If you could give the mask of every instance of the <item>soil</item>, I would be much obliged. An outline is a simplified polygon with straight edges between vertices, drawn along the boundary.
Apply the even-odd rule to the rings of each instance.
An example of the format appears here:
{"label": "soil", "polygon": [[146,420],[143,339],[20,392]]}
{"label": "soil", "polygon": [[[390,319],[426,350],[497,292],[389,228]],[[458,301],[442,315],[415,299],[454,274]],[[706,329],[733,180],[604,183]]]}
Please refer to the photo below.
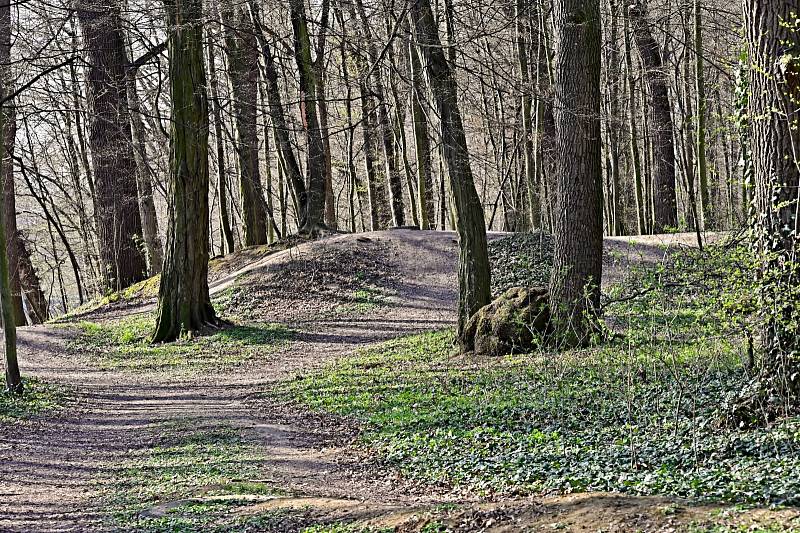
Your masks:
{"label": "soil", "polygon": [[[540,531],[550,529],[569,531],[680,531],[690,523],[707,521],[719,508],[672,500],[607,494],[588,494],[495,500],[409,483],[355,446],[359,428],[350,420],[312,413],[264,395],[272,384],[349,354],[360,347],[403,335],[450,326],[455,319],[457,242],[454,233],[398,230],[354,235],[340,235],[278,251],[254,253],[250,263],[220,266],[210,291],[218,297],[232,293],[226,309],[253,319],[287,323],[299,334],[269,358],[232,369],[203,374],[135,373],[96,369],[88,355],[69,348],[74,333],[65,327],[44,326],[19,329],[20,359],[24,374],[66,386],[72,402],[60,413],[0,428],[0,531],[103,531],[111,528],[101,505],[99,480],[112,479],[119,474],[121,456],[153,445],[164,422],[192,419],[200,427],[233,426],[264,450],[263,480],[280,489],[287,496],[256,498],[239,512],[251,515],[271,509],[300,509],[308,519],[322,522],[358,518],[365,524],[418,532],[435,517],[455,531]],[[691,245],[693,235],[607,239],[606,284],[620,280],[632,263],[657,262],[664,256],[663,245]],[[797,511],[754,510],[736,515],[735,523],[796,520]],[[152,309],[152,300],[132,306],[100,310],[84,319],[99,320]],[[352,293],[369,289],[380,299],[352,309]],[[149,511],[156,516],[175,504],[167,498]]]}

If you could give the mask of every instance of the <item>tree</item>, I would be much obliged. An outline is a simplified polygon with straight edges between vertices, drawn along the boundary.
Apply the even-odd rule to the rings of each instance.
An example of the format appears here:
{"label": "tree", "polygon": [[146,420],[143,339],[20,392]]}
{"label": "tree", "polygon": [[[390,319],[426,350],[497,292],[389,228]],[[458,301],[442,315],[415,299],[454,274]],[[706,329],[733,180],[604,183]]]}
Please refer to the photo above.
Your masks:
{"label": "tree", "polygon": [[431,150],[428,129],[428,121],[426,116],[424,78],[420,57],[416,46],[410,41],[409,52],[412,87],[410,96],[414,135],[417,173],[417,182],[419,205],[419,220],[421,229],[431,229],[435,224],[435,215],[433,199],[434,189],[432,174]]}
{"label": "tree", "polygon": [[653,155],[653,233],[660,233],[669,228],[678,227],[675,167],[674,128],[666,74],[659,46],[653,36],[645,16],[644,4],[638,3],[629,8],[628,12],[632,23],[635,40],[643,65],[645,78],[650,94],[650,98],[648,106],[651,132],[651,139]]}
{"label": "tree", "polygon": [[554,18],[557,43],[554,69],[555,77],[555,135],[558,154],[554,223],[554,254],[550,285],[550,306],[555,336],[560,341],[572,345],[584,343],[588,338],[599,304],[602,269],[602,248],[603,226],[600,113],[601,101],[600,90],[601,40],[599,6],[598,0],[557,0],[554,4]]}
{"label": "tree", "polygon": [[257,38],[261,47],[264,64],[264,72],[266,84],[266,92],[269,105],[269,114],[272,121],[277,145],[282,166],[294,193],[297,202],[300,219],[299,225],[303,227],[307,208],[308,194],[302,174],[293,149],[283,107],[280,89],[278,83],[278,75],[270,45],[266,39],[265,32],[261,24],[259,12],[255,1],[250,1],[249,6],[250,12]]}
{"label": "tree", "polygon": [[457,98],[457,87],[451,67],[444,54],[438,31],[429,0],[412,0],[410,10],[417,41],[425,59],[432,92],[440,116],[442,141],[452,189],[460,245],[459,271],[458,337],[461,339],[466,323],[475,312],[490,301],[490,276],[485,222],[481,202],[474,185],[465,133]]}
{"label": "tree", "polygon": [[759,276],[759,307],[763,316],[762,331],[763,353],[761,371],[737,408],[736,419],[749,422],[755,419],[771,418],[787,409],[796,410],[800,405],[800,325],[800,289],[796,278],[800,274],[797,212],[800,198],[800,173],[796,139],[799,114],[797,104],[800,98],[800,37],[797,18],[800,8],[795,1],[771,2],[745,0],[743,4],[749,66],[749,108],[751,157],[754,188],[753,244],[761,262]]}
{"label": "tree", "polygon": [[244,230],[243,245],[248,246],[264,244],[268,243],[267,230],[267,217],[263,195],[259,165],[259,149],[256,101],[258,96],[259,72],[258,49],[253,24],[246,5],[236,2],[223,2],[222,17],[225,30],[225,41],[237,136],[235,149],[238,157],[239,178]]}
{"label": "tree", "polygon": [[[16,326],[19,318],[15,316],[14,303],[12,299],[12,288],[9,261],[7,231],[7,221],[12,217],[16,225],[15,213],[7,213],[9,203],[6,197],[0,206],[4,210],[0,217],[0,253],[0,314],[2,321],[4,339],[5,373],[6,390],[14,394],[21,395],[24,391],[17,359],[16,338]],[[10,139],[6,132],[8,118],[14,114],[8,112],[7,103],[7,96],[10,92],[8,70],[10,62],[11,32],[11,1],[3,0],[0,5],[0,176],[4,176],[4,181],[11,179],[12,174],[5,168],[12,163],[6,156],[6,146]],[[6,186],[3,193],[7,193]]]}
{"label": "tree", "polygon": [[127,94],[127,55],[118,0],[81,0],[77,10],[83,33],[88,65],[88,87],[90,106],[90,130],[89,141],[94,172],[95,205],[104,290],[119,290],[145,277],[147,271],[145,258],[136,242],[142,235],[142,226],[138,203],[135,160],[130,125],[129,104]]}
{"label": "tree", "polygon": [[160,284],[156,328],[152,340],[157,342],[174,340],[183,333],[191,333],[217,321],[210,299],[207,279],[209,255],[209,222],[208,107],[203,49],[202,20],[202,0],[164,0],[168,18],[170,94],[172,110],[170,140],[169,222],[164,266]]}
{"label": "tree", "polygon": [[308,143],[308,184],[306,210],[301,232],[311,234],[315,233],[320,229],[324,228],[326,159],[317,112],[317,84],[310,38],[303,0],[289,0],[294,38],[294,54],[299,73],[301,111]]}

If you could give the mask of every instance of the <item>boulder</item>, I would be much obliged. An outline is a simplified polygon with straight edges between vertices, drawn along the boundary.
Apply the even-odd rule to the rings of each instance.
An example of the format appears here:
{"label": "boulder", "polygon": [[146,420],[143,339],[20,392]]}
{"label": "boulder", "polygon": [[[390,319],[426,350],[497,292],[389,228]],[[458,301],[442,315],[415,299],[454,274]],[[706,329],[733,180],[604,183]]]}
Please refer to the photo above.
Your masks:
{"label": "boulder", "polygon": [[500,356],[509,354],[530,352],[535,348],[534,341],[548,332],[550,320],[547,289],[539,287],[532,288],[512,287],[493,301],[476,312],[468,322],[463,334],[463,344],[467,350],[483,356]]}

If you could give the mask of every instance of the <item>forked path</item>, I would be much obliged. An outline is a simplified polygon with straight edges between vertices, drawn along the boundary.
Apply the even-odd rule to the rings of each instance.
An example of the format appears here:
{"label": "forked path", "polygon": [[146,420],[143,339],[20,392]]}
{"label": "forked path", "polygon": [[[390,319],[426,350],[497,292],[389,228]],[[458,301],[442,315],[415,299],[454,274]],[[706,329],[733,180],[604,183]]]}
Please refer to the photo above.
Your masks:
{"label": "forked path", "polygon": [[[115,478],[128,452],[148,447],[157,438],[158,428],[165,422],[191,418],[199,426],[234,425],[263,448],[264,479],[290,493],[298,506],[315,505],[351,516],[354,512],[401,517],[410,509],[455,497],[418,492],[398,481],[392,472],[363,472],[363,462],[348,445],[352,432],[308,413],[287,412],[287,408],[267,401],[252,402],[253,393],[269,389],[270,384],[350,353],[361,346],[420,331],[438,329],[452,324],[455,316],[457,243],[454,233],[402,230],[332,237],[276,253],[237,268],[212,283],[212,293],[237,292],[233,299],[257,298],[257,305],[248,307],[254,319],[288,323],[297,333],[296,337],[271,356],[231,370],[202,374],[139,373],[101,370],[92,365],[91,355],[68,348],[72,333],[68,329],[51,327],[22,328],[19,332],[22,372],[68,387],[74,400],[60,415],[0,428],[0,531],[88,531],[105,529],[98,480]],[[352,313],[329,313],[326,296],[342,290],[337,281],[365,273],[383,288],[380,302]],[[648,242],[608,241],[609,256],[607,268],[610,280],[618,280],[630,262],[657,262],[664,254],[659,241],[650,237]],[[136,314],[152,308],[152,301],[124,310]],[[527,511],[546,514],[538,504],[525,503]],[[690,245],[691,236],[677,239]]]}

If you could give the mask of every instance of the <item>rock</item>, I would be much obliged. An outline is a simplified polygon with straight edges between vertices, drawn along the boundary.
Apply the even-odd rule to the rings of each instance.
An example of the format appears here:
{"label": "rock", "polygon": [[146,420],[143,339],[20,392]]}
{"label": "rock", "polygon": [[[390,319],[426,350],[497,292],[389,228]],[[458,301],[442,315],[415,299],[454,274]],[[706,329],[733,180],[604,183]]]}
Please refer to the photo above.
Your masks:
{"label": "rock", "polygon": [[532,288],[512,287],[492,302],[478,310],[468,322],[464,332],[464,343],[468,351],[473,351],[476,355],[491,356],[499,356],[515,353],[525,353],[535,349],[534,340],[549,331],[550,315],[548,304],[548,292],[546,288],[538,287]]}

